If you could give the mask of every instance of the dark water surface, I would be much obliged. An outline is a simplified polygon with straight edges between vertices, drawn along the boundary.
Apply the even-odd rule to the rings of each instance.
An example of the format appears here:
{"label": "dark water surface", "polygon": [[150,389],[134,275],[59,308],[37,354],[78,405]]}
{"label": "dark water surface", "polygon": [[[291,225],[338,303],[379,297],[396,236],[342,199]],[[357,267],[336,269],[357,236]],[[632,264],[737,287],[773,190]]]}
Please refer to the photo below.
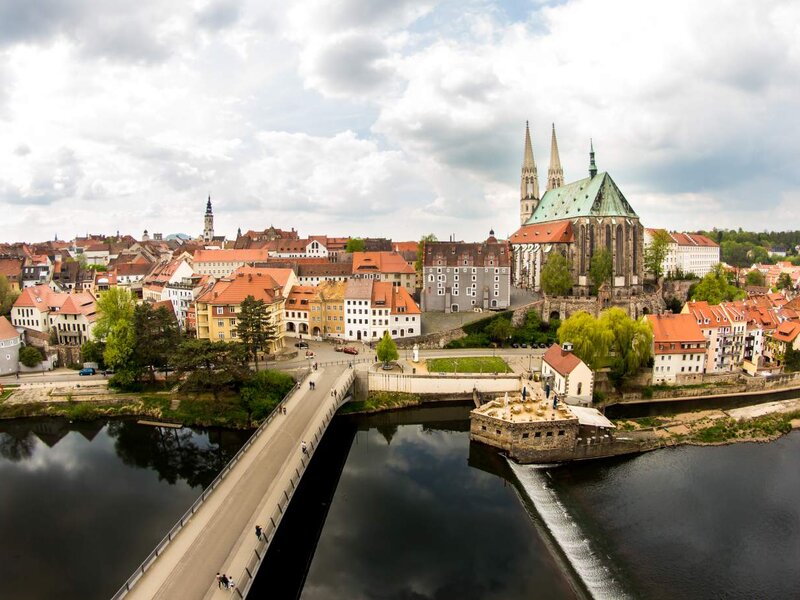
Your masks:
{"label": "dark water surface", "polygon": [[48,599],[109,599],[247,439],[248,433],[214,430],[153,428],[125,420],[70,424],[63,419],[31,419],[0,423],[0,539],[3,547],[0,562],[0,598]]}

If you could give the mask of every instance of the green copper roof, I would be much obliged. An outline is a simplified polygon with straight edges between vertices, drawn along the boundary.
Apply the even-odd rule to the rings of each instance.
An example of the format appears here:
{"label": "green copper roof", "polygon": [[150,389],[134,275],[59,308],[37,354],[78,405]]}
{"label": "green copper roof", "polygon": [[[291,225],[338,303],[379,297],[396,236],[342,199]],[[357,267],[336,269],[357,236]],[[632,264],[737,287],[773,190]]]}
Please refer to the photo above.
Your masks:
{"label": "green copper roof", "polygon": [[525,224],[532,224],[591,216],[600,217],[607,216],[638,217],[617,186],[606,172],[601,172],[595,176],[572,182],[560,187],[549,190],[545,193],[535,211]]}

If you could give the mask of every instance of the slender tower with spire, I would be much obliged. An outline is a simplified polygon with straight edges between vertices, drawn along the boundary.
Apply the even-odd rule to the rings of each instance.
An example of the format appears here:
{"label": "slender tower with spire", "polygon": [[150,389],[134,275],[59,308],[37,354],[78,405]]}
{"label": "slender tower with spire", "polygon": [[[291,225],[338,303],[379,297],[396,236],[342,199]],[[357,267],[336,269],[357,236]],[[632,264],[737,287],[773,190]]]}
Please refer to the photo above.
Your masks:
{"label": "slender tower with spire", "polygon": [[548,173],[548,180],[547,191],[564,185],[564,180],[563,171],[561,166],[558,148],[554,123],[552,126],[550,163]]}
{"label": "slender tower with spire", "polygon": [[204,225],[203,240],[207,243],[212,241],[214,236],[213,214],[210,195],[209,193],[204,219]]}
{"label": "slender tower with spire", "polygon": [[524,225],[536,209],[540,199],[537,169],[533,155],[531,139],[528,122],[526,121],[524,155],[521,175],[520,222]]}
{"label": "slender tower with spire", "polygon": [[590,164],[589,173],[591,178],[594,178],[597,174],[597,168],[595,162],[595,155],[593,147],[593,142],[590,137]]}

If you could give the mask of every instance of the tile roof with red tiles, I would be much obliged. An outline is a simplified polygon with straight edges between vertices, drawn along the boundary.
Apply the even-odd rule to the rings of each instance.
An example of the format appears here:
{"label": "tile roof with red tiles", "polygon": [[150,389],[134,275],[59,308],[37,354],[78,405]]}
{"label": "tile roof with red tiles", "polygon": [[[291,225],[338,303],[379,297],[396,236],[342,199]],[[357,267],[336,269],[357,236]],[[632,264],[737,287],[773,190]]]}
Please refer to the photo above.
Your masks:
{"label": "tile roof with red tiles", "polygon": [[470,243],[460,242],[426,242],[424,246],[424,254],[423,263],[425,267],[445,266],[494,267],[508,267],[511,263],[511,249],[508,241],[498,241],[491,235],[485,242]]}
{"label": "tile roof with red tiles", "polygon": [[308,311],[310,304],[318,295],[316,286],[305,286],[298,285],[293,286],[287,298],[286,305],[286,309],[305,311]]}
{"label": "tile roof with red tiles", "polygon": [[656,354],[694,353],[698,351],[697,348],[681,348],[681,345],[701,344],[705,347],[705,338],[694,316],[686,313],[682,314],[645,315],[652,327],[654,344]]}
{"label": "tile roof with red tiles", "polygon": [[800,333],[800,322],[794,321],[786,321],[779,324],[775,331],[771,334],[773,339],[782,342],[792,343]]}
{"label": "tile roof with red tiles", "polygon": [[250,249],[238,250],[234,249],[218,250],[209,250],[201,249],[194,253],[194,263],[215,262],[242,262],[249,263],[268,260],[269,254],[266,249]]}
{"label": "tile roof with red tiles", "polygon": [[20,336],[19,332],[16,329],[5,316],[0,316],[0,340],[4,341],[19,338]]}
{"label": "tile roof with red tiles", "polygon": [[574,236],[570,220],[563,220],[522,226],[521,228],[511,235],[509,241],[513,244],[558,243],[569,243],[574,241]]}
{"label": "tile roof with red tiles", "polygon": [[23,259],[19,258],[0,258],[0,275],[3,275],[7,277],[9,281],[19,281],[21,277],[22,271]]}
{"label": "tile roof with red tiles", "polygon": [[198,297],[197,302],[207,303],[213,305],[237,305],[248,296],[252,296],[257,300],[263,300],[267,305],[282,299],[281,291],[282,286],[266,273],[257,270],[254,272],[246,273],[239,270],[230,276],[216,281],[213,286]]}
{"label": "tile roof with red tiles", "polygon": [[395,286],[390,282],[386,282],[372,281],[372,288],[370,298],[372,308],[381,307],[389,307],[391,315],[400,314],[420,314],[420,310],[418,306],[405,288],[401,286]]}
{"label": "tile roof with red tiles", "polygon": [[710,305],[705,301],[693,301],[686,304],[687,313],[693,316],[701,328],[709,328],[730,327],[730,322],[723,308],[718,305]]}
{"label": "tile roof with red tiles", "polygon": [[417,272],[406,261],[403,257],[396,253],[392,252],[380,251],[382,252],[356,252],[352,253],[352,274],[378,273],[405,274],[414,274]]}
{"label": "tile roof with red tiles", "polygon": [[572,352],[563,350],[563,348],[557,344],[553,344],[543,355],[543,361],[550,365],[554,370],[563,376],[567,375],[580,365],[582,361]]}

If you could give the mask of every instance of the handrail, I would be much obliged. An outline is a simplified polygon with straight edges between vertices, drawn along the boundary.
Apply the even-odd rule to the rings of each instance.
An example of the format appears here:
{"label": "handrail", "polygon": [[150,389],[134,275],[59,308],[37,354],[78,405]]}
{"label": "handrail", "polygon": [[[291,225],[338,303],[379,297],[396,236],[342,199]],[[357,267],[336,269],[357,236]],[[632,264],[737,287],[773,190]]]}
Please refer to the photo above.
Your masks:
{"label": "handrail", "polygon": [[158,543],[156,547],[135,570],[133,574],[126,580],[118,591],[112,596],[112,600],[118,600],[124,597],[130,591],[132,586],[141,578],[160,554],[164,550],[197,510],[222,481],[253,443],[263,432],[266,427],[280,410],[289,397],[303,385],[307,373],[301,379],[296,382],[294,386],[254,432],[247,441],[200,495],[191,506],[172,527],[164,538]]}

